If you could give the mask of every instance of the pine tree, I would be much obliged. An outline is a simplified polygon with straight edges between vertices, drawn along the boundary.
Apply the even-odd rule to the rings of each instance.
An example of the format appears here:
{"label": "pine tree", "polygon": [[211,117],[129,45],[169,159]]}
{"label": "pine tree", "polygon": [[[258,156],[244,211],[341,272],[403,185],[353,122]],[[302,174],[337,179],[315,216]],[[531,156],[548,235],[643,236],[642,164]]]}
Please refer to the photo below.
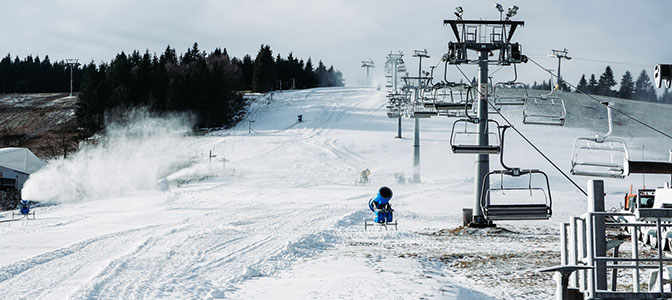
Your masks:
{"label": "pine tree", "polygon": [[672,95],[667,88],[665,88],[662,95],[661,96],[659,102],[662,103],[668,104],[672,104]]}
{"label": "pine tree", "polygon": [[257,92],[266,92],[271,90],[275,85],[277,76],[275,63],[273,59],[272,52],[269,45],[261,45],[261,46],[254,63],[252,81],[252,89]]}
{"label": "pine tree", "polygon": [[617,83],[614,78],[613,72],[610,66],[606,66],[604,73],[600,77],[597,86],[597,94],[607,96],[612,96],[616,93],[612,89]]}
{"label": "pine tree", "polygon": [[588,91],[588,84],[584,74],[583,73],[578,84],[576,88],[576,92],[578,93],[579,91],[586,92]]}
{"label": "pine tree", "polygon": [[650,78],[647,73],[646,70],[642,70],[635,83],[634,91],[634,95],[633,99],[644,101],[656,101],[657,99],[655,91],[651,82]]}
{"label": "pine tree", "polygon": [[312,61],[310,57],[309,57],[305,65],[305,67],[303,71],[303,86],[306,88],[312,88],[317,86],[318,84],[318,79],[313,67]]}
{"label": "pine tree", "polygon": [[587,91],[588,94],[597,94],[598,90],[598,83],[596,79],[594,74],[591,74],[591,76],[588,82]]}
{"label": "pine tree", "polygon": [[630,72],[626,71],[621,80],[619,90],[617,94],[618,97],[625,99],[632,99],[634,91],[634,85],[633,78]]}

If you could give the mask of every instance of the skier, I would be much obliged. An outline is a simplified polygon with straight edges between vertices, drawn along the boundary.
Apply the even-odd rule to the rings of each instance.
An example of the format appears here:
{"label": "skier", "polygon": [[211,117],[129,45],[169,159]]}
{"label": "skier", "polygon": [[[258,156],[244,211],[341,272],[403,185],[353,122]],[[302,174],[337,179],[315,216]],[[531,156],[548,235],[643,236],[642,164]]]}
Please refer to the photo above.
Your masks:
{"label": "skier", "polygon": [[375,217],[374,222],[379,223],[393,222],[393,211],[394,211],[389,203],[389,201],[392,197],[393,194],[391,189],[383,185],[379,190],[377,195],[373,197],[369,200],[369,207],[373,213],[374,211]]}

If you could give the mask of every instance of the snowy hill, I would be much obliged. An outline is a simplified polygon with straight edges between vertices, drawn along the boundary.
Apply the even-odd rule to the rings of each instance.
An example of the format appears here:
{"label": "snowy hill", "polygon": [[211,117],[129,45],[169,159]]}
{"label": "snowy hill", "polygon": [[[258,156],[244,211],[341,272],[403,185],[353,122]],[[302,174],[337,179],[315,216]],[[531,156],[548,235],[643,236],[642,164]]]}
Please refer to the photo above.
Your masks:
{"label": "snowy hill", "polygon": [[[179,118],[157,120],[138,114],[137,122],[109,130],[110,135],[98,145],[91,145],[67,160],[56,160],[29,180],[23,197],[52,204],[36,208],[37,220],[9,222],[10,213],[0,214],[0,290],[5,298],[84,299],[172,298],[187,299],[269,299],[366,298],[523,299],[549,299],[555,287],[550,276],[534,270],[559,263],[558,224],[585,211],[585,197],[518,137],[507,133],[507,165],[546,170],[550,178],[554,202],[554,215],[550,221],[500,222],[500,229],[452,231],[460,225],[462,208],[473,206],[474,155],[452,154],[448,141],[453,119],[434,118],[421,121],[421,184],[405,183],[413,175],[413,122],[404,119],[404,139],[396,139],[396,120],[386,118],[384,92],[361,88],[333,88],[283,92],[255,100],[247,116],[253,123],[242,122],[235,128],[201,137],[183,136],[189,122]],[[568,115],[566,127],[522,125],[520,107],[506,107],[502,112],[567,173],[574,138],[606,131],[606,112],[596,117],[598,107],[574,94],[566,96]],[[392,202],[400,231],[364,230],[363,219],[371,217],[366,202],[384,184],[394,191]],[[645,158],[665,160],[672,143],[618,118],[615,134],[625,138],[635,150],[646,144]],[[618,106],[665,129],[670,128],[668,106],[615,100]],[[620,180],[607,178],[608,204],[617,206],[630,184],[641,185],[641,177]],[[356,185],[361,170],[371,169],[371,185]],[[669,178],[650,176],[646,180],[654,186]],[[491,156],[491,168],[499,168],[498,156]],[[574,177],[583,186],[588,177]],[[160,191],[160,186],[169,185],[169,191]],[[304,121],[296,122],[300,113]]]}

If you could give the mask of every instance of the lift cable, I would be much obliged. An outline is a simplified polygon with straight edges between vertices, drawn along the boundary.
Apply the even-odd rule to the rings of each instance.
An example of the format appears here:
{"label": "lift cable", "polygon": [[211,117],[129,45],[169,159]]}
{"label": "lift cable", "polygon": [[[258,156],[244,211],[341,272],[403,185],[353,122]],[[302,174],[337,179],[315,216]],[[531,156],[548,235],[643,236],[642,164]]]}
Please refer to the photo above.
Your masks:
{"label": "lift cable", "polygon": [[[587,61],[594,62],[607,63],[609,64],[626,65],[644,67],[648,68],[652,68],[655,66],[640,63],[615,61],[605,60],[590,58],[572,56],[571,58],[573,59]],[[546,55],[527,55],[528,59],[531,58],[550,58]]]}
{"label": "lift cable", "polygon": [[[510,122],[500,111],[496,109],[496,106],[488,101],[486,101],[503,120],[520,136],[534,149],[548,162],[569,181],[580,191],[586,196],[589,196],[583,188],[582,188],[561,169],[531,141]],[[468,76],[464,73],[458,65],[456,65],[457,68],[468,81]],[[478,88],[472,86],[472,88],[475,88],[477,93],[482,96],[484,96]]]}
{"label": "lift cable", "polygon": [[[672,139],[672,135],[666,133],[632,116],[631,116],[624,112],[614,107],[611,107],[612,111],[617,112],[626,117],[645,127],[666,137]],[[605,104],[602,103],[604,102],[589,94],[579,89],[575,86],[568,82],[563,80],[563,82],[582,94],[593,100],[601,105],[608,106]],[[528,58],[529,61],[531,61],[540,68],[548,73],[552,76],[557,78],[558,76],[549,71],[531,58]]]}

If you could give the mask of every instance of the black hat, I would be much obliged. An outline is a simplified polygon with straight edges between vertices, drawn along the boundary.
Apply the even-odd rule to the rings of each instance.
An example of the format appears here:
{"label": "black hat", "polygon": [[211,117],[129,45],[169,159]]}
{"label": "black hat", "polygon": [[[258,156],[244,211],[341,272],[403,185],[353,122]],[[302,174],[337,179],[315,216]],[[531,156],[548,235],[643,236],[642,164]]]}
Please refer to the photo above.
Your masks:
{"label": "black hat", "polygon": [[384,198],[389,199],[391,198],[393,194],[391,189],[385,186],[384,186],[380,188],[379,191],[380,196]]}

